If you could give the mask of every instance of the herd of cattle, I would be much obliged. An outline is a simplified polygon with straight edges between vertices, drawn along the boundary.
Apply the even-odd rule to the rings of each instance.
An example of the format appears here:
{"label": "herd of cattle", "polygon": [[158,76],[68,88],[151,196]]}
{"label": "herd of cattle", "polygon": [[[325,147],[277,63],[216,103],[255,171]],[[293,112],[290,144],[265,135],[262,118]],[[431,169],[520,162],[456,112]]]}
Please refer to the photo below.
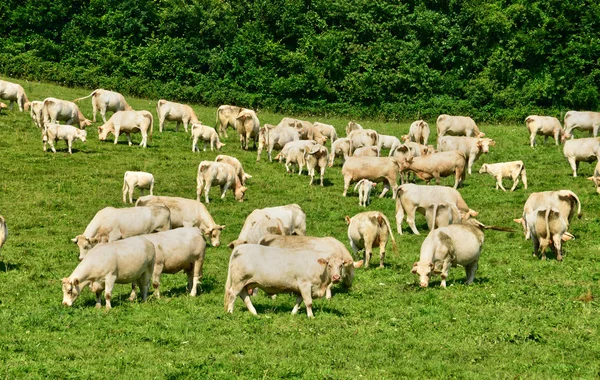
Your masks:
{"label": "herd of cattle", "polygon": [[[399,235],[404,217],[413,233],[419,234],[415,224],[416,212],[424,214],[431,231],[422,243],[419,261],[412,268],[422,287],[427,287],[432,275],[441,275],[441,286],[445,288],[449,267],[459,265],[465,267],[468,285],[474,279],[484,238],[483,230],[491,228],[474,219],[479,214],[468,206],[457,189],[472,171],[473,163],[496,144],[485,136],[470,117],[441,115],[437,119],[437,148],[429,144],[430,127],[423,119],[412,123],[408,134],[400,137],[384,135],[353,122],[347,124],[345,137],[338,138],[334,126],[285,117],[278,125],[261,125],[254,110],[225,105],[217,109],[216,129],[202,124],[188,105],[159,100],[156,109],[161,133],[167,120],[184,125],[185,132],[191,125],[192,151],[197,151],[199,139],[218,151],[222,146],[219,136],[227,137],[227,128],[232,127],[238,132],[241,149],[248,149],[251,140],[257,150],[257,162],[265,149],[271,162],[273,150],[280,151],[274,159],[284,162],[287,172],[297,165],[299,175],[307,167],[311,186],[318,168],[322,187],[326,168],[334,166],[336,158],[341,158],[345,197],[352,182],[361,206],[367,207],[372,189],[383,182],[382,198],[390,189],[396,202],[396,224]],[[137,284],[145,301],[151,282],[158,298],[161,273],[187,273],[189,294],[195,297],[201,277],[207,241],[214,247],[220,246],[220,235],[225,226],[217,224],[200,199],[208,204],[211,185],[219,185],[222,199],[230,188],[236,200],[243,201],[247,180],[252,178],[234,156],[218,155],[215,161],[202,161],[197,168],[197,200],[153,195],[154,176],[150,173],[129,171],[124,174],[123,201],[133,203],[133,188],[148,189],[150,195],[140,197],[133,208],[105,208],[99,211],[81,234],[72,239],[80,249],[80,263],[69,277],[63,279],[63,304],[70,306],[88,284],[97,297],[97,307],[101,307],[101,295],[104,290],[107,309],[111,307],[111,294],[114,283],[132,283],[131,299],[135,298]],[[257,314],[250,297],[259,288],[272,295],[288,291],[297,295],[294,315],[304,301],[308,316],[312,317],[312,297],[331,297],[332,285],[340,282],[349,288],[353,281],[355,268],[369,265],[374,245],[380,248],[380,268],[384,266],[387,241],[390,237],[395,251],[396,245],[391,225],[385,214],[372,210],[347,218],[349,243],[354,253],[364,249],[363,260],[356,262],[346,247],[334,237],[306,237],[306,215],[299,205],[292,204],[254,210],[246,219],[237,239],[227,245],[232,249],[225,289],[224,309],[232,313],[235,299],[239,296],[251,313]],[[86,128],[94,122],[99,109],[104,124],[98,127],[99,140],[105,140],[111,132],[116,145],[120,133],[125,133],[131,146],[131,133],[141,132],[141,146],[146,147],[148,138],[152,139],[153,115],[148,111],[135,111],[120,93],[99,89],[73,102],[54,98],[29,102],[21,85],[0,80],[0,98],[17,104],[20,110],[30,110],[33,121],[40,128],[45,151],[47,142],[53,151],[55,140],[67,141],[69,154],[74,140],[86,141]],[[562,242],[574,236],[567,231],[574,214],[581,216],[581,204],[576,194],[569,190],[532,193],[525,204],[522,217],[514,220],[522,225],[526,239],[532,239],[534,254],[545,259],[545,251],[550,247],[562,261]],[[564,119],[564,130],[556,117],[530,116],[525,119],[533,148],[537,135],[554,137],[556,144],[564,143],[564,153],[576,177],[578,163],[598,160],[600,141],[596,136],[600,125],[600,113],[568,111]],[[502,184],[503,178],[512,178],[514,191],[520,179],[527,190],[526,170],[522,160],[482,165],[479,173],[488,173],[496,178],[496,187],[506,191]],[[93,120],[86,119],[75,103],[92,96]],[[589,130],[595,137],[573,139],[573,129]],[[439,186],[440,178],[455,175],[454,187]],[[600,193],[600,160],[591,179]],[[0,248],[6,239],[6,225],[0,216]],[[408,183],[411,175],[425,181],[427,185]],[[115,112],[107,121],[106,111]],[[384,149],[389,151],[388,156],[381,156]],[[433,178],[437,185],[428,186]]]}

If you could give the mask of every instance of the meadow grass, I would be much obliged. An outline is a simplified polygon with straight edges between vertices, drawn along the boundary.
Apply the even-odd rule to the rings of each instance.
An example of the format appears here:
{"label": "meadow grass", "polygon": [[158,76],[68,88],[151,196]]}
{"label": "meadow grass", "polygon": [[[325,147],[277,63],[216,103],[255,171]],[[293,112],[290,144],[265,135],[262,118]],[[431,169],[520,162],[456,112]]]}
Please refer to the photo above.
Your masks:
{"label": "meadow grass", "polygon": [[[345,216],[364,211],[353,191],[344,199],[339,159],[326,173],[326,187],[308,186],[309,177],[287,174],[282,164],[268,162],[265,154],[257,164],[255,151],[243,151],[233,130],[222,151],[192,153],[190,137],[170,123],[162,134],[158,133],[158,120],[148,149],[128,145],[124,136],[118,144],[97,141],[96,123],[88,129],[88,143],[75,142],[73,155],[68,155],[64,142],[57,143],[57,154],[43,152],[40,133],[27,114],[12,110],[0,114],[1,189],[0,210],[9,227],[9,237],[0,255],[0,376],[8,378],[236,378],[554,378],[593,378],[600,375],[599,314],[595,295],[599,293],[598,196],[589,180],[594,164],[581,164],[579,177],[574,179],[560,147],[538,140],[538,148],[530,149],[525,125],[480,125],[481,129],[498,144],[482,157],[460,191],[470,207],[480,212],[479,220],[486,224],[515,227],[515,233],[488,231],[474,284],[466,287],[463,268],[451,268],[448,289],[439,289],[439,278],[422,290],[410,270],[427,232],[424,217],[418,213],[417,225],[422,234],[396,234],[399,253],[388,252],[385,270],[358,269],[352,289],[334,288],[334,298],[314,300],[315,319],[308,319],[303,308],[298,316],[290,315],[295,297],[281,294],[274,301],[262,294],[252,299],[260,315],[254,318],[238,298],[232,316],[223,311],[223,293],[230,251],[225,245],[236,238],[247,215],[254,209],[297,202],[306,211],[308,235],[333,236],[347,244]],[[149,298],[147,303],[127,301],[129,285],[115,285],[112,311],[94,309],[95,296],[87,289],[71,308],[62,307],[61,278],[68,276],[78,263],[78,248],[69,240],[83,231],[96,212],[106,206],[122,207],[121,188],[125,170],[142,170],[155,174],[155,194],[195,198],[197,166],[201,160],[213,160],[219,152],[238,157],[250,175],[246,202],[236,203],[230,191],[222,201],[214,188],[208,208],[217,223],[226,225],[220,248],[208,247],[200,295],[194,298],[186,295],[184,274],[162,276],[162,299]],[[571,188],[582,200],[584,217],[573,221],[571,231],[577,238],[566,244],[564,262],[557,262],[552,255],[545,262],[531,257],[532,248],[512,219],[518,217],[530,192]],[[526,192],[521,185],[513,193],[494,190],[494,178],[477,173],[481,164],[517,159],[525,161],[530,187]],[[31,100],[52,96],[70,100],[89,94],[90,90],[65,88],[49,84],[21,82]],[[409,124],[358,120],[365,127],[397,136],[407,133]],[[388,215],[395,233],[395,200],[374,197],[368,210],[379,210]],[[194,106],[199,119],[214,126],[216,109]],[[156,100],[127,99],[134,108],[155,112]],[[304,118],[333,124],[341,137],[348,119]],[[258,112],[261,123],[277,124],[283,115]],[[81,101],[82,112],[91,119],[91,100]],[[428,120],[434,131],[436,121]],[[452,177],[442,183],[452,185]],[[372,264],[378,261],[377,249]]]}

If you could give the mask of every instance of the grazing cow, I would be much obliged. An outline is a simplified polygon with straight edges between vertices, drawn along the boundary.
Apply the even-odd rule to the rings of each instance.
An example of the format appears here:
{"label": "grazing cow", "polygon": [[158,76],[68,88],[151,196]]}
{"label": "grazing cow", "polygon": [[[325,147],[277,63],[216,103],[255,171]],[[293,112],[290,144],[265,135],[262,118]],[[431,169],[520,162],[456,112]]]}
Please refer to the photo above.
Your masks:
{"label": "grazing cow", "polygon": [[257,142],[259,134],[260,123],[255,111],[247,109],[242,109],[238,114],[236,119],[235,128],[239,135],[240,140],[241,148],[248,151],[248,145],[251,138],[254,142],[254,148],[257,149]]}
{"label": "grazing cow", "polygon": [[533,246],[533,256],[536,257],[541,253],[542,260],[546,259],[545,251],[549,246],[555,252],[557,261],[562,261],[562,240],[570,240],[573,236],[566,232],[567,228],[567,223],[558,209],[548,206],[538,208],[525,216],[526,223],[531,234],[531,238]]}
{"label": "grazing cow", "polygon": [[236,170],[236,172],[242,184],[245,185],[248,179],[252,178],[252,175],[246,174],[241,163],[237,158],[231,156],[225,155],[219,155],[215,158],[215,162],[221,162],[229,164],[233,166]]}
{"label": "grazing cow", "polygon": [[323,186],[323,181],[324,177],[325,169],[328,163],[329,153],[326,147],[322,145],[317,144],[309,148],[305,148],[304,153],[304,158],[307,165],[308,174],[311,178],[309,186],[313,184],[315,173],[315,169],[319,167],[320,173],[320,186]]}
{"label": "grazing cow", "polygon": [[194,111],[190,106],[183,104],[172,102],[162,99],[160,99],[157,104],[156,110],[159,121],[159,131],[162,133],[164,127],[165,121],[176,121],[176,133],[178,131],[180,124],[183,124],[185,132],[187,133],[189,124],[200,124],[200,123]]}
{"label": "grazing cow", "polygon": [[1,214],[0,216],[0,250],[4,245],[7,238],[8,232],[7,226],[4,218]]}
{"label": "grazing cow", "polygon": [[589,131],[590,135],[597,136],[600,125],[600,112],[588,112],[572,111],[568,111],[565,115],[564,119],[565,137],[568,138],[573,138],[573,130],[577,129],[584,131]]}
{"label": "grazing cow", "polygon": [[526,125],[530,133],[530,146],[533,148],[536,144],[536,135],[540,135],[544,136],[544,144],[546,144],[549,136],[553,136],[555,140],[555,144],[558,145],[566,140],[566,136],[558,119],[554,117],[546,116],[530,115],[525,120]]}
{"label": "grazing cow", "polygon": [[297,141],[300,139],[298,131],[295,128],[288,125],[282,125],[274,126],[270,124],[265,124],[259,131],[259,143],[257,153],[257,162],[261,161],[260,160],[261,153],[265,146],[267,147],[269,161],[272,162],[272,152],[274,149],[281,150],[289,142]]}
{"label": "grazing cow", "polygon": [[345,162],[342,168],[342,174],[344,177],[344,187],[343,196],[346,196],[349,187],[351,183],[357,182],[363,179],[367,179],[377,183],[384,182],[384,187],[380,197],[381,199],[391,188],[393,191],[393,199],[395,197],[397,186],[397,179],[399,172],[399,164],[394,158],[388,157],[349,157]]}
{"label": "grazing cow", "polygon": [[296,303],[291,314],[296,314],[303,300],[305,304],[308,318],[314,317],[312,310],[312,298],[317,297],[324,297],[327,293],[327,289],[331,283],[338,283],[342,277],[342,269],[353,264],[352,260],[348,261],[334,255],[324,258],[322,252],[318,252],[308,249],[292,249],[264,246],[256,244],[243,244],[234,249],[230,258],[226,283],[224,304],[226,312],[233,313],[235,299],[239,295],[251,313],[258,315],[250,299],[248,290],[258,287],[269,294],[286,293],[293,293],[297,295]]}
{"label": "grazing cow", "polygon": [[[63,305],[71,306],[86,286],[90,285],[92,292],[96,293],[96,308],[101,308],[101,294],[104,289],[107,310],[111,308],[112,290],[115,283],[124,284],[136,282],[142,291],[142,297],[145,302],[147,297],[150,280],[153,274],[156,252],[153,244],[141,235],[122,240],[99,245],[93,248],[82,260],[69,277],[62,279]],[[133,291],[130,300],[134,300],[135,295]]]}
{"label": "grazing cow", "polygon": [[106,123],[106,112],[129,111],[134,110],[127,102],[122,94],[115,92],[102,89],[95,89],[90,95],[74,100],[76,102],[87,98],[92,97],[93,122],[96,122],[96,117],[98,110],[99,110],[104,123]]}
{"label": "grazing cow", "polygon": [[255,209],[246,219],[237,239],[228,244],[228,248],[233,248],[241,244],[245,244],[249,242],[249,234],[255,225],[266,219],[275,220],[280,220],[283,226],[284,230],[282,235],[306,235],[306,214],[298,204],[289,204],[284,206],[270,207],[259,209]]}
{"label": "grazing cow", "polygon": [[141,111],[119,111],[113,114],[108,121],[108,122],[98,128],[99,140],[104,142],[110,132],[114,135],[114,144],[117,144],[120,133],[125,133],[128,141],[128,146],[132,145],[130,133],[140,132],[142,136],[142,140],[139,145],[146,148],[148,136],[152,139],[153,125],[153,115],[148,111],[143,110]]}
{"label": "grazing cow", "polygon": [[427,145],[430,133],[430,128],[428,124],[423,120],[417,120],[410,125],[409,132],[409,139],[411,142],[415,142],[420,144]]}
{"label": "grazing cow", "polygon": [[380,155],[380,151],[378,147],[376,146],[369,146],[367,147],[362,147],[355,150],[354,151],[352,155],[354,157],[379,157]]}
{"label": "grazing cow", "polygon": [[515,161],[492,164],[483,164],[478,173],[488,173],[496,178],[496,191],[500,187],[504,191],[506,191],[502,184],[502,178],[511,178],[513,181],[513,185],[510,191],[514,191],[519,181],[519,177],[520,175],[526,190],[527,188],[527,180],[525,167],[523,161]]}
{"label": "grazing cow", "polygon": [[468,174],[472,174],[472,165],[483,153],[487,154],[489,151],[489,147],[495,145],[495,141],[491,139],[487,138],[463,137],[445,136],[438,139],[438,152],[445,152],[458,150],[464,153],[467,160],[467,164]]}
{"label": "grazing cow", "polygon": [[30,107],[30,115],[34,123],[39,129],[43,129],[43,105],[44,105],[43,101],[32,101]]}
{"label": "grazing cow", "polygon": [[242,185],[237,173],[237,169],[227,163],[221,162],[203,161],[199,164],[197,176],[197,200],[201,201],[201,194],[204,189],[205,196],[205,203],[209,204],[209,193],[212,185],[219,185],[221,189],[221,199],[224,199],[227,190],[231,187],[234,196],[237,201],[242,202],[247,188]]}
{"label": "grazing cow", "polygon": [[[309,249],[316,252],[320,252],[324,254],[323,258],[328,257],[324,255],[340,257],[347,263],[353,262],[343,267],[341,277],[342,285],[347,288],[351,287],[353,282],[355,269],[362,266],[363,261],[354,262],[352,256],[343,243],[332,237],[295,236],[277,235],[266,235],[259,240],[258,244],[265,246],[284,248],[298,250]],[[326,293],[326,298],[329,299],[332,297],[331,290],[333,283],[328,286]]]}
{"label": "grazing cow", "polygon": [[10,110],[12,111],[14,102],[15,104],[16,102],[21,112],[29,110],[30,103],[24,90],[22,86],[18,84],[2,80],[0,80],[0,99],[7,100],[10,102]]}
{"label": "grazing cow", "polygon": [[118,209],[111,207],[107,207],[97,212],[82,234],[75,237],[72,242],[78,245],[80,252],[79,259],[82,260],[91,248],[100,243],[112,242],[134,236],[160,231],[165,231],[171,229],[170,212],[168,208],[161,206],[147,206],[145,207],[135,207]]}
{"label": "grazing cow", "polygon": [[123,203],[126,203],[126,195],[129,194],[129,203],[133,203],[132,198],[135,187],[138,187],[140,190],[140,196],[143,196],[143,189],[149,190],[149,193],[152,197],[153,193],[153,189],[155,181],[153,175],[150,173],[139,171],[126,171],[124,175],[124,181],[122,189]]}
{"label": "grazing cow", "polygon": [[460,223],[462,220],[461,216],[456,204],[452,203],[441,202],[439,203],[435,203],[428,206],[425,212],[427,223],[429,230],[433,230],[440,227],[444,227],[456,223]]}
{"label": "grazing cow", "polygon": [[473,282],[478,266],[478,262],[484,240],[484,234],[480,227],[469,224],[454,224],[436,229],[431,231],[423,242],[421,248],[419,261],[415,262],[411,271],[414,274],[419,275],[420,287],[427,288],[432,275],[441,274],[441,287],[446,289],[446,281],[450,266],[462,265],[465,269],[467,278],[465,284],[469,285]]}
{"label": "grazing cow", "polygon": [[464,181],[466,173],[466,158],[463,152],[455,150],[453,151],[436,153],[420,157],[406,157],[400,164],[400,170],[405,171],[409,170],[415,173],[420,179],[425,180],[428,185],[432,178],[436,178],[436,184],[439,185],[441,177],[449,176],[455,173],[455,180],[454,187],[455,189]]}
{"label": "grazing cow", "polygon": [[[192,126],[192,135],[193,141],[192,148],[192,152],[199,151],[197,144],[200,138],[203,142],[203,151],[206,151],[206,143],[209,142],[210,146],[210,150],[213,151],[213,149],[220,150],[226,144],[221,143],[218,135],[214,128],[204,125],[200,123],[194,123]],[[187,131],[187,125],[186,127],[186,133]]]}
{"label": "grazing cow", "polygon": [[452,188],[444,186],[430,186],[411,184],[404,184],[398,187],[396,202],[396,212],[397,230],[399,234],[402,234],[401,224],[406,212],[407,222],[414,234],[419,234],[415,224],[415,216],[417,211],[424,214],[431,205],[443,202],[456,205],[460,212],[463,219],[467,219],[472,216],[477,216],[478,212],[470,209],[458,191]]}
{"label": "grazing cow", "polygon": [[347,125],[345,130],[346,132],[347,137],[350,133],[351,132],[355,130],[362,130],[363,128],[361,125],[353,121],[350,121]]}
{"label": "grazing cow", "polygon": [[160,196],[144,196],[137,199],[136,206],[140,206],[161,205],[166,207],[170,210],[171,228],[190,227],[194,227],[199,228],[213,247],[218,247],[220,244],[220,237],[221,231],[227,226],[216,224],[213,218],[204,205],[200,202],[196,200],[178,197]]}
{"label": "grazing cow", "polygon": [[379,268],[384,268],[385,247],[387,243],[388,237],[391,237],[394,251],[396,248],[396,243],[389,221],[385,215],[378,211],[369,211],[360,213],[351,218],[347,215],[345,218],[348,225],[348,236],[351,247],[356,254],[360,249],[364,249],[364,266],[368,268],[372,253],[373,246],[379,245],[380,253],[380,263]]}
{"label": "grazing cow", "polygon": [[548,191],[532,193],[528,198],[524,206],[522,217],[518,219],[514,219],[514,221],[522,225],[526,239],[530,239],[530,232],[526,220],[526,215],[541,207],[550,207],[558,209],[560,211],[561,215],[566,221],[568,227],[575,213],[575,206],[577,206],[577,214],[579,219],[582,216],[580,200],[575,193],[569,190],[560,190],[558,191]]}
{"label": "grazing cow", "polygon": [[399,147],[405,146],[410,149],[411,154],[415,157],[419,157],[434,153],[437,153],[433,145],[425,145],[410,141],[406,137],[408,136],[403,136],[403,144],[390,151],[392,157],[394,154],[396,149],[401,148]]}
{"label": "grazing cow", "polygon": [[217,111],[216,123],[215,128],[218,126],[218,132],[221,137],[228,138],[227,129],[230,125],[234,129],[236,129],[236,122],[238,115],[243,108],[235,106],[227,105],[221,105]]}
{"label": "grazing cow", "polygon": [[[278,235],[282,236],[289,235],[289,229],[286,229],[281,219],[277,218],[272,218],[265,214],[261,219],[258,220],[248,228],[245,234],[245,238],[243,244],[258,244],[262,237],[269,235]],[[230,243],[229,247],[233,248],[241,243],[235,240],[234,242]]]}
{"label": "grazing cow", "polygon": [[301,120],[296,120],[295,127],[299,134],[300,140],[312,140],[316,141],[319,145],[324,145],[328,138],[322,134],[317,128],[315,128],[313,124],[307,121]]}
{"label": "grazing cow", "polygon": [[569,140],[564,143],[563,154],[568,161],[571,167],[573,173],[573,177],[577,177],[577,170],[579,166],[579,162],[593,162],[597,160],[597,152],[600,145],[600,138],[592,137],[588,138],[582,138]]}
{"label": "grazing cow", "polygon": [[401,142],[396,136],[386,135],[379,134],[378,139],[378,148],[380,152],[383,149],[387,149],[391,152],[394,149],[398,147],[402,144]]}
{"label": "grazing cow", "polygon": [[351,131],[347,136],[351,143],[350,150],[351,155],[356,149],[361,147],[378,146],[379,142],[379,136],[377,132],[371,129],[362,129],[358,130]]}
{"label": "grazing cow", "polygon": [[302,151],[307,147],[311,147],[317,143],[313,140],[298,140],[296,141],[292,141],[285,144],[279,154],[274,158],[280,162],[287,158],[289,152],[292,148],[296,148]]}
{"label": "grazing cow", "polygon": [[[162,273],[175,274],[183,270],[186,274],[188,278],[187,289],[191,296],[197,296],[197,288],[202,278],[202,270],[205,256],[206,246],[202,233],[198,228],[190,227],[186,227],[152,234],[141,235],[154,245],[156,254],[152,279],[152,283],[154,288],[154,294],[158,299],[160,296],[160,277]],[[134,298],[135,289],[133,289],[132,296]]]}
{"label": "grazing cow", "polygon": [[54,146],[54,141],[62,140],[66,142],[68,146],[68,150],[69,154],[72,154],[72,141],[79,140],[86,143],[87,132],[70,125],[63,125],[52,123],[47,123],[43,131],[43,151],[47,150],[46,144],[49,144],[52,151],[56,154],[56,150]]}
{"label": "grazing cow", "polygon": [[[305,151],[297,146],[292,146],[288,151],[286,157],[285,166],[288,173],[292,172],[289,165],[296,164],[298,167],[298,175],[301,175],[303,168],[306,164]],[[311,148],[315,146],[318,145],[312,145]]]}
{"label": "grazing cow", "polygon": [[350,155],[350,140],[347,138],[340,138],[333,142],[332,145],[330,159],[329,163],[329,167],[333,167],[334,161],[336,157],[342,157],[344,163]]}
{"label": "grazing cow", "polygon": [[331,142],[331,143],[335,142],[338,138],[337,133],[334,127],[331,125],[318,122],[314,122],[313,125],[322,135],[328,138]]}
{"label": "grazing cow", "polygon": [[52,98],[47,98],[43,101],[42,116],[43,124],[51,123],[55,123],[58,121],[65,121],[66,124],[79,126],[79,128],[84,129],[92,123],[89,119],[86,119],[79,109],[79,107],[73,102]]}
{"label": "grazing cow", "polygon": [[481,138],[486,135],[480,131],[472,118],[461,116],[453,116],[442,114],[437,119],[436,124],[438,136],[438,139],[446,134],[451,135],[458,136],[477,137]]}
{"label": "grazing cow", "polygon": [[377,184],[377,183],[370,181],[366,179],[362,179],[358,181],[354,188],[354,192],[358,191],[359,197],[359,206],[367,207],[368,202],[370,205],[370,195],[371,191]]}
{"label": "grazing cow", "polygon": [[[597,193],[600,193],[600,160],[598,160],[595,168],[593,176],[586,178],[589,180],[593,181],[596,188]],[[600,154],[600,152],[597,153]]]}

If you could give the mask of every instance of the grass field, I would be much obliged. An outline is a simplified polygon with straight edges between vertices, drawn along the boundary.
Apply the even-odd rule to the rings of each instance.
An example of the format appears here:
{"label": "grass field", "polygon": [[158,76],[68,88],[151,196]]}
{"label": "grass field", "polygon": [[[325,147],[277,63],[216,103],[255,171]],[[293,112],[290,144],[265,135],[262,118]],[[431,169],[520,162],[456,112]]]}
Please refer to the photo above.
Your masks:
{"label": "grass field", "polygon": [[[197,166],[202,159],[214,160],[217,152],[192,153],[190,136],[174,130],[174,122],[160,135],[156,119],[154,137],[148,148],[128,147],[124,136],[119,144],[97,141],[96,123],[88,129],[88,142],[75,142],[73,155],[68,155],[63,141],[57,144],[57,154],[43,152],[40,134],[27,113],[4,111],[0,117],[0,211],[9,225],[9,237],[0,255],[0,375],[9,378],[356,378],[597,378],[600,374],[600,315],[595,297],[600,292],[599,201],[589,177],[595,164],[581,164],[578,178],[574,178],[560,148],[550,144],[530,149],[525,125],[479,125],[486,134],[498,142],[476,165],[460,191],[469,206],[480,212],[480,222],[516,228],[514,233],[487,231],[475,284],[465,287],[463,268],[451,268],[447,290],[439,289],[439,277],[426,289],[420,289],[410,270],[426,235],[397,234],[399,254],[388,253],[385,270],[358,269],[352,289],[334,288],[334,298],[314,301],[315,319],[307,319],[303,307],[299,315],[290,315],[295,297],[282,294],[273,301],[262,293],[252,300],[260,315],[254,318],[238,299],[232,316],[223,312],[223,292],[230,252],[225,244],[237,237],[245,218],[253,209],[296,202],[306,211],[308,235],[335,237],[347,245],[345,216],[361,212],[355,192],[344,198],[340,164],[326,171],[326,187],[308,186],[309,177],[286,174],[282,164],[255,161],[256,151],[241,151],[236,134],[231,132],[222,153],[238,157],[253,177],[249,182],[246,202],[236,203],[230,191],[222,201],[214,188],[208,208],[217,223],[226,225],[220,248],[208,247],[200,296],[193,298],[185,294],[185,274],[162,276],[161,299],[150,297],[147,303],[127,301],[129,285],[116,285],[110,312],[94,309],[95,296],[87,289],[72,308],[62,307],[61,278],[68,276],[78,263],[78,248],[69,240],[80,233],[98,210],[107,206],[122,207],[121,188],[125,170],[141,170],[153,173],[156,179],[155,194],[195,198]],[[532,259],[530,245],[514,221],[531,191],[572,189],[582,200],[584,217],[573,221],[570,231],[577,237],[566,244],[564,261]],[[530,187],[526,192],[520,184],[515,193],[495,191],[493,177],[477,173],[481,163],[524,159]],[[89,94],[89,90],[69,89],[52,85],[21,82],[31,101],[51,96],[70,100]],[[407,133],[409,123],[384,123],[359,119],[361,125],[398,136]],[[381,210],[389,217],[395,232],[395,201],[375,197],[367,210]],[[193,106],[201,121],[214,126],[216,109]],[[155,112],[156,100],[128,99],[133,108]],[[259,112],[260,122],[276,124],[284,116]],[[348,120],[318,118],[335,126],[341,136]],[[91,119],[91,100],[81,101],[82,112]],[[418,230],[426,230],[425,218],[417,214]],[[376,249],[372,263],[379,261]]]}

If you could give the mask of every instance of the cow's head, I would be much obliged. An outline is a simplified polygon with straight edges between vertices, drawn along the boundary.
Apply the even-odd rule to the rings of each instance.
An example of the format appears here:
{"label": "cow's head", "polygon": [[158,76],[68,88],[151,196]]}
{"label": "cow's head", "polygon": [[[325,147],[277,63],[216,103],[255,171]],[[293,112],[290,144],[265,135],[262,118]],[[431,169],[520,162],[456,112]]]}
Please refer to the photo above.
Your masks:
{"label": "cow's head", "polygon": [[80,129],[84,129],[92,124],[92,121],[88,119],[84,119],[79,122]]}
{"label": "cow's head", "polygon": [[202,231],[207,239],[208,240],[210,240],[210,244],[214,247],[218,247],[220,244],[220,238],[221,232],[225,227],[225,225],[214,225],[213,227],[207,228],[209,227],[202,228],[201,227]]}
{"label": "cow's head", "polygon": [[63,278],[62,281],[63,299],[62,304],[70,307],[78,297],[81,291],[79,280],[76,278]]}
{"label": "cow's head", "polygon": [[340,257],[333,256],[326,259],[324,258],[320,258],[317,260],[319,264],[326,266],[326,270],[332,283],[338,284],[342,278],[343,271],[344,267],[347,267],[353,265],[353,260],[349,259],[345,259],[345,260]]}
{"label": "cow's head", "polygon": [[243,202],[243,200],[245,193],[247,189],[245,186],[241,186],[236,189],[234,193],[235,199],[240,202]]}
{"label": "cow's head", "polygon": [[77,244],[80,250],[79,260],[81,261],[92,248],[100,242],[97,238],[87,238],[86,236],[82,235],[78,235],[74,238],[70,240],[74,243]]}
{"label": "cow's head", "polygon": [[477,140],[477,146],[481,152],[486,153],[490,152],[489,151],[489,147],[495,145],[495,141],[491,139],[487,138],[481,138]]}
{"label": "cow's head", "polygon": [[28,102],[25,102],[23,107],[24,109],[24,111],[29,111],[31,107],[31,102],[27,101]]}
{"label": "cow's head", "polygon": [[404,171],[410,168],[411,164],[413,163],[414,159],[412,156],[406,156],[408,157],[404,157],[402,161],[399,162],[399,169],[400,171]]}
{"label": "cow's head", "polygon": [[410,141],[410,135],[402,135],[401,137],[401,141],[404,143],[406,143]]}
{"label": "cow's head", "polygon": [[113,129],[112,124],[108,124],[108,123],[98,127],[98,137],[100,141],[105,141],[107,137],[110,132],[114,132],[114,127]]}
{"label": "cow's head", "polygon": [[431,262],[423,262],[419,261],[414,263],[411,272],[419,276],[419,281],[420,287],[424,288],[428,287],[429,282],[435,265]]}
{"label": "cow's head", "polygon": [[84,130],[78,130],[76,133],[76,138],[83,142],[86,142],[87,136],[87,132]]}
{"label": "cow's head", "polygon": [[362,260],[355,262],[351,260],[345,260],[341,276],[342,284],[347,288],[351,288],[354,279],[355,269],[362,267],[364,261]]}
{"label": "cow's head", "polygon": [[479,171],[480,174],[486,173],[488,172],[487,165],[488,164],[482,164],[482,165]]}

